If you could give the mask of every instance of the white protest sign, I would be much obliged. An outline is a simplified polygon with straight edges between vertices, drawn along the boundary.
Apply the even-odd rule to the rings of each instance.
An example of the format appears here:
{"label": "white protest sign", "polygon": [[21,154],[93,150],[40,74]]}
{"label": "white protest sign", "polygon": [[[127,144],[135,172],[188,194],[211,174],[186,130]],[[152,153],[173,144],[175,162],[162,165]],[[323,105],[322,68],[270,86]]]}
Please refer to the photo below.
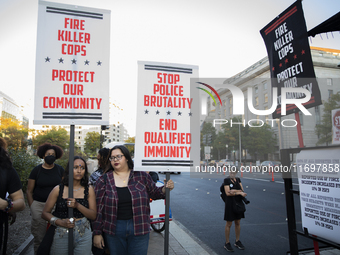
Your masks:
{"label": "white protest sign", "polygon": [[340,153],[340,147],[336,148],[332,148],[309,150],[302,151],[297,155],[296,160],[297,164],[296,169],[298,172],[302,220],[302,227],[308,229],[308,233],[334,242],[339,243],[340,229],[340,175],[339,171],[340,165],[340,161],[339,157]]}
{"label": "white protest sign", "polygon": [[335,144],[340,144],[340,109],[336,109],[332,110],[332,143]]}
{"label": "white protest sign", "polygon": [[138,61],[138,82],[137,119],[135,145],[135,153],[134,166],[135,170],[156,171],[164,171],[177,172],[188,171],[195,166],[199,166],[199,159],[200,149],[199,122],[200,108],[198,88],[190,86],[190,78],[198,78],[198,66],[176,64]]}
{"label": "white protest sign", "polygon": [[105,125],[109,124],[109,67],[110,45],[110,11],[79,6],[39,1],[36,63],[34,124],[74,124]]}

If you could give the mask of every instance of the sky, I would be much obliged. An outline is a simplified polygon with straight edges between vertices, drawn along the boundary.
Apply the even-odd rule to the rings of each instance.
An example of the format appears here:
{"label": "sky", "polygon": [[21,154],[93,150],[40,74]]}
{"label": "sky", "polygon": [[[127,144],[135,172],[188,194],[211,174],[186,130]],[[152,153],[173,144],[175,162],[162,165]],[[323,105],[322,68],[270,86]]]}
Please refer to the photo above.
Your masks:
{"label": "sky", "polygon": [[[267,55],[266,48],[259,31],[295,1],[291,0],[241,0],[237,1],[223,0],[173,0],[169,1],[157,0],[98,0],[94,1],[86,0],[57,0],[52,2],[111,10],[110,71],[110,94],[111,106],[119,112],[116,116],[110,119],[110,124],[124,123],[130,136],[134,136],[136,127],[137,75],[137,61],[152,61],[195,65],[199,66],[199,77],[206,78],[227,78],[236,74],[247,68]],[[19,105],[24,107],[24,113],[30,120],[30,128],[34,128],[33,122],[35,79],[35,69],[38,10],[38,0],[0,0],[0,75],[1,79],[0,90],[15,100]],[[340,11],[340,0],[303,0],[302,3],[308,31]],[[310,46],[340,49],[340,32],[318,35],[310,41]]]}

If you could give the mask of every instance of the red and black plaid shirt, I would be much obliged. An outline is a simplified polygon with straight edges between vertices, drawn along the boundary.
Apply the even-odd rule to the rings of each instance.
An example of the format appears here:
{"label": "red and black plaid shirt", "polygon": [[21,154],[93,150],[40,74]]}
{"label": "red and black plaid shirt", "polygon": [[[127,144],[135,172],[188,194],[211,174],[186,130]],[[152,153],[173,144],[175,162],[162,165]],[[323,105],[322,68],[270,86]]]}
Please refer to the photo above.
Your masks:
{"label": "red and black plaid shirt", "polygon": [[[140,171],[135,171],[131,170],[127,187],[131,193],[134,229],[134,235],[143,235],[150,232],[150,207],[149,202],[151,197],[153,200],[160,199],[164,199],[165,195],[162,191],[162,187],[157,187],[148,173]],[[93,235],[101,235],[103,232],[111,235],[115,235],[117,216],[118,195],[117,192],[114,179],[113,171],[107,173],[107,177],[105,181],[104,175],[99,178],[96,183],[95,188],[97,207],[97,215],[96,219],[93,223]]]}

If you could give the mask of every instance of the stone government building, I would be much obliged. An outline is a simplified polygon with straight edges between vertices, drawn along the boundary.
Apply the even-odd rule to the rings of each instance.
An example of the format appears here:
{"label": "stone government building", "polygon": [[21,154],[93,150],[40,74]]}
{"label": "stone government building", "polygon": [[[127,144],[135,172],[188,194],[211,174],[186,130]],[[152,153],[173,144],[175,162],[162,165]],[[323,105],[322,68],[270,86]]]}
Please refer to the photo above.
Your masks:
{"label": "stone government building", "polygon": [[[244,95],[244,105],[245,113],[241,118],[247,122],[250,120],[261,120],[271,125],[271,123],[265,120],[272,119],[272,115],[266,116],[259,116],[250,112],[247,105],[247,88],[252,87],[253,96],[252,100],[254,108],[260,110],[268,110],[272,105],[271,86],[268,56],[265,57],[243,71],[228,79],[226,79],[224,83],[232,84],[240,88]],[[320,91],[322,102],[327,101],[331,94],[340,93],[340,50],[330,49],[325,48],[311,47],[311,51],[314,68]],[[204,122],[213,122],[214,119],[225,119],[230,120],[233,116],[233,100],[232,95],[228,89],[218,89],[217,91],[221,98],[222,102],[222,107],[219,103],[216,107],[211,97],[207,97],[207,115]],[[307,116],[300,112],[300,118],[304,144],[307,147],[315,147],[318,140],[318,136],[315,132],[315,125],[321,123],[323,112],[323,104],[307,110],[313,115]],[[282,148],[295,148],[299,146],[296,127],[281,127],[282,140],[281,144]],[[273,129],[278,141],[277,150],[273,153],[268,155],[268,160],[279,160],[279,126],[274,122]],[[294,113],[281,118],[281,120],[288,119],[295,119]],[[217,133],[222,125],[216,125]],[[251,159],[249,154],[246,159]],[[293,125],[291,121],[289,125]]]}

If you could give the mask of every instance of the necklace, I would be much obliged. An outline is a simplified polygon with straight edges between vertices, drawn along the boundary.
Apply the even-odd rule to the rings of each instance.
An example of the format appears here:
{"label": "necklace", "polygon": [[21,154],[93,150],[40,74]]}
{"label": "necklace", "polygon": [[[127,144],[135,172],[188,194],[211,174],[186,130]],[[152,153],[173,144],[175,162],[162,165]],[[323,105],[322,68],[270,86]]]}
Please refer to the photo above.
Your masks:
{"label": "necklace", "polygon": [[81,186],[77,189],[73,189],[73,191],[77,191],[81,189],[82,186]]}
{"label": "necklace", "polygon": [[129,177],[129,171],[127,175],[122,177],[117,173],[116,172],[113,174],[117,175],[118,178],[125,184],[127,180]]}

